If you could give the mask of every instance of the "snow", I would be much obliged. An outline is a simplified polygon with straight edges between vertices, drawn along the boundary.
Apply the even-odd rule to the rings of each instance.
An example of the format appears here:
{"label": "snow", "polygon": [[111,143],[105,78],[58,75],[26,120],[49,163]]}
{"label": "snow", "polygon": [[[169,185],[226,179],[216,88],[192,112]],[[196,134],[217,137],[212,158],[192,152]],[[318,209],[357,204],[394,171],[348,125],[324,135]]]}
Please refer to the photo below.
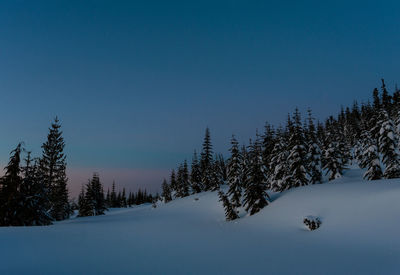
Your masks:
{"label": "snow", "polygon": [[[217,192],[206,192],[160,205],[155,210],[149,204],[128,209],[113,209],[104,216],[76,218],[45,227],[0,228],[0,274],[216,274],[398,274],[400,267],[400,180],[363,181],[362,177],[363,171],[351,168],[340,179],[319,185],[299,187],[279,194],[271,193],[272,203],[254,216],[247,216],[243,211],[239,220],[225,223],[223,209],[218,199]],[[306,216],[318,217],[322,223],[321,228],[310,232],[302,222]]]}

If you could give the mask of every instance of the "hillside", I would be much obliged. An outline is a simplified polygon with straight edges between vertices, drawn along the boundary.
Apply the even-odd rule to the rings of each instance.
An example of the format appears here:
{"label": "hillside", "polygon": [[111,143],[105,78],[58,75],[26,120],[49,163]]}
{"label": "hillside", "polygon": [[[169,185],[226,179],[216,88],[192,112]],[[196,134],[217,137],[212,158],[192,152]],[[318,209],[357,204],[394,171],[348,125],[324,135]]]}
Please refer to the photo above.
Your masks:
{"label": "hillside", "polygon": [[[225,222],[223,209],[218,200],[216,192],[206,192],[160,205],[155,209],[148,205],[127,209],[113,209],[104,216],[69,219],[46,227],[0,227],[0,274],[126,274],[130,273],[187,274],[326,274],[397,274],[400,267],[400,180],[363,181],[359,169],[353,169],[346,172],[343,178],[328,183],[292,189],[280,194],[272,194],[272,203],[254,216],[245,216],[234,222]],[[308,215],[319,216],[323,222],[321,228],[312,232],[307,230],[302,223],[303,218]]]}

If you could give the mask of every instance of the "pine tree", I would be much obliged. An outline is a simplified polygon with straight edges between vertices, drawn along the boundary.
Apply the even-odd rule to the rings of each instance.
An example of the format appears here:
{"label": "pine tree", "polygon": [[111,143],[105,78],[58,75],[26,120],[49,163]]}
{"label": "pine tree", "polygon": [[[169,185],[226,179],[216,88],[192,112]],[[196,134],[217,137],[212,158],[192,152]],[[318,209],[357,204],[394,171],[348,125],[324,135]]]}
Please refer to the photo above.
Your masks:
{"label": "pine tree", "polygon": [[344,169],[341,158],[340,150],[337,141],[333,141],[329,143],[328,147],[324,152],[324,162],[325,164],[323,168],[324,170],[325,168],[327,176],[329,173],[329,180],[333,180],[341,177]]}
{"label": "pine tree", "polygon": [[272,152],[274,148],[275,144],[275,131],[273,127],[268,123],[266,123],[265,127],[265,131],[263,136],[262,147],[262,153],[264,165],[266,168],[266,177],[270,179],[272,171],[269,170],[272,157]]}
{"label": "pine tree", "polygon": [[231,221],[239,218],[239,217],[235,208],[231,203],[226,195],[225,195],[220,189],[218,193],[219,197],[219,201],[221,201],[225,210],[225,216],[227,221]]}
{"label": "pine tree", "polygon": [[193,156],[191,168],[190,181],[191,185],[192,193],[199,193],[201,192],[203,188],[201,182],[201,175],[200,166],[197,155],[196,151],[195,151]]}
{"label": "pine tree", "polygon": [[189,173],[187,161],[185,160],[183,165],[182,172],[182,187],[181,185],[182,191],[182,196],[184,197],[189,196],[189,190],[190,184],[189,177]]}
{"label": "pine tree", "polygon": [[22,207],[23,199],[20,192],[20,188],[22,184],[21,170],[20,165],[21,160],[20,156],[22,148],[21,142],[10,154],[10,159],[8,164],[5,168],[5,175],[1,178],[0,199],[0,226],[19,226],[23,225]]}
{"label": "pine tree", "polygon": [[212,191],[216,191],[219,190],[220,186],[224,184],[225,184],[226,173],[226,169],[224,160],[222,156],[220,155],[216,155],[210,173],[211,179],[210,184],[211,184],[209,189]]}
{"label": "pine tree", "polygon": [[384,80],[385,79],[381,79],[382,85],[381,87],[382,91],[381,101],[382,103],[382,107],[386,112],[390,113],[391,109],[391,101],[392,99],[387,90],[386,87]]}
{"label": "pine tree", "polygon": [[335,120],[331,116],[326,123],[326,138],[325,138],[322,162],[323,162],[323,169],[326,170],[326,174],[329,175],[329,180],[333,180],[341,177],[345,168],[346,163],[342,162],[346,159],[343,155],[343,147],[338,140],[339,138],[337,133],[338,131],[337,124],[335,124]]}
{"label": "pine tree", "polygon": [[23,225],[28,226],[33,225],[37,226],[44,225],[50,225],[52,221],[52,218],[49,212],[49,208],[48,191],[45,186],[38,172],[38,167],[37,160],[31,159],[31,154],[29,151],[25,160],[25,166],[22,168],[23,176],[22,184],[20,188],[20,192],[23,199],[22,203],[23,207]]}
{"label": "pine tree", "polygon": [[164,200],[165,203],[167,203],[171,201],[172,199],[170,187],[167,182],[165,178],[162,184],[162,193],[161,195]]}
{"label": "pine tree", "polygon": [[378,124],[381,125],[379,136],[379,150],[382,155],[382,160],[385,166],[385,170],[384,171],[383,176],[388,179],[395,178],[400,178],[400,165],[397,147],[397,138],[394,129],[392,120],[389,118],[388,114],[385,110],[381,110],[380,115],[381,119]]}
{"label": "pine tree", "polygon": [[120,204],[120,206],[125,208],[127,207],[126,192],[125,188],[124,187],[121,195]]}
{"label": "pine tree", "polygon": [[214,163],[213,165],[213,156],[212,147],[209,128],[207,127],[206,129],[201,156],[200,164],[200,168],[202,179],[202,185],[204,186],[204,190],[211,190],[213,187],[212,176]]}
{"label": "pine tree", "polygon": [[270,165],[271,174],[270,181],[270,187],[273,191],[277,192],[281,192],[288,188],[285,179],[289,171],[288,166],[288,154],[286,141],[282,130],[280,128],[277,133],[277,137],[276,142],[274,148],[272,152],[272,157]]}
{"label": "pine tree", "polygon": [[40,172],[47,187],[50,191],[51,216],[57,221],[69,218],[71,211],[69,204],[68,197],[66,170],[66,157],[63,151],[64,151],[65,143],[60,130],[61,126],[57,116],[49,129],[49,133],[47,137],[47,141],[42,145],[42,157],[40,161]]}
{"label": "pine tree", "polygon": [[293,118],[293,125],[289,129],[289,136],[290,134],[289,142],[289,146],[288,167],[289,171],[288,175],[285,180],[289,183],[287,189],[301,186],[308,185],[307,170],[306,171],[307,161],[307,152],[300,114],[297,108],[296,109]]}
{"label": "pine tree", "polygon": [[79,216],[83,217],[86,216],[92,216],[103,215],[107,208],[105,202],[104,194],[103,190],[98,174],[94,172],[92,179],[88,181],[88,183],[86,186],[86,193],[83,187],[80,194],[78,203],[79,207]]}
{"label": "pine tree", "polygon": [[116,190],[115,181],[113,181],[111,194],[110,197],[110,207],[114,208],[118,207],[118,203]]}
{"label": "pine tree", "polygon": [[307,167],[307,172],[308,170],[310,184],[321,183],[322,179],[321,164],[321,151],[318,139],[317,138],[316,131],[312,116],[311,110],[308,110],[308,127],[306,136],[307,138],[308,151],[307,160],[308,160]]}
{"label": "pine tree", "polygon": [[176,179],[176,174],[174,168],[171,172],[170,179],[170,184],[171,192],[172,190],[175,194],[176,197],[177,188],[178,190],[178,185]]}
{"label": "pine tree", "polygon": [[366,161],[367,163],[367,170],[365,174],[364,173],[364,178],[370,180],[377,180],[382,178],[382,173],[378,152],[376,145],[372,144],[371,145],[367,147],[366,151],[364,152]]}
{"label": "pine tree", "polygon": [[264,166],[262,158],[261,147],[258,140],[249,146],[249,158],[250,160],[247,181],[245,185],[244,198],[244,202],[245,210],[251,215],[252,215],[258,212],[268,204],[269,197],[266,191],[266,180],[264,172]]}
{"label": "pine tree", "polygon": [[80,195],[79,193],[78,202],[78,207],[79,211],[78,215],[79,217],[83,217],[88,216],[88,211],[89,213],[87,202],[86,204],[85,193],[85,189],[83,185],[82,184]]}
{"label": "pine tree", "polygon": [[231,196],[232,205],[235,209],[241,206],[242,189],[241,174],[242,167],[241,166],[241,162],[242,162],[239,150],[238,142],[233,135],[232,137],[231,142],[231,149],[230,147],[231,156],[228,163],[228,183],[229,187],[228,196]]}

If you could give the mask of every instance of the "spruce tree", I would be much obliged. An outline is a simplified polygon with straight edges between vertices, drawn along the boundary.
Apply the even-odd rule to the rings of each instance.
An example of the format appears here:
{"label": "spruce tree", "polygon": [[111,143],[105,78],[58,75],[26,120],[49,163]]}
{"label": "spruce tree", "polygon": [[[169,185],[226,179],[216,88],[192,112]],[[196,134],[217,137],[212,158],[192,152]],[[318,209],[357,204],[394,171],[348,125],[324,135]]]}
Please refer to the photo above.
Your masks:
{"label": "spruce tree", "polygon": [[20,156],[22,148],[21,142],[10,154],[10,159],[7,166],[5,168],[5,175],[1,178],[0,193],[0,226],[20,226],[24,224],[23,219],[22,210],[23,198],[20,192],[20,190],[22,183],[21,171],[20,164],[21,160]]}
{"label": "spruce tree", "polygon": [[167,203],[171,201],[172,199],[170,187],[167,182],[165,178],[162,184],[162,193],[161,195],[165,203]]}
{"label": "spruce tree", "polygon": [[116,190],[115,181],[113,181],[111,194],[110,197],[110,207],[114,208],[118,207],[117,195]]}
{"label": "spruce tree", "polygon": [[[265,127],[265,131],[263,136],[262,145],[262,153],[265,170],[266,178],[269,179],[271,178],[272,174],[273,171],[270,169],[272,157],[272,153],[275,145],[275,131],[273,127],[268,123],[266,123]],[[269,185],[268,183],[269,187],[270,189],[270,183]]]}
{"label": "spruce tree", "polygon": [[189,196],[189,190],[190,184],[189,177],[189,173],[187,161],[185,160],[183,165],[182,172],[182,193],[183,197]]}
{"label": "spruce tree", "polygon": [[383,174],[384,178],[390,179],[393,178],[400,178],[400,165],[397,146],[397,137],[395,133],[392,120],[389,118],[388,114],[385,110],[381,110],[380,116],[382,120],[378,121],[381,126],[379,134],[379,150],[382,155],[382,160],[385,166],[385,169]]}
{"label": "spruce tree", "polygon": [[249,146],[249,157],[250,161],[248,174],[244,192],[244,202],[245,210],[251,215],[252,215],[258,212],[268,204],[269,197],[266,191],[266,180],[264,172],[264,164],[262,158],[261,146],[258,140],[256,140],[255,143]]}
{"label": "spruce tree", "polygon": [[177,188],[178,190],[178,185],[177,183],[175,170],[174,169],[171,171],[170,180],[170,185],[171,191],[173,191],[176,198]]}
{"label": "spruce tree", "polygon": [[279,129],[277,133],[276,143],[272,152],[272,156],[270,166],[271,174],[270,179],[270,183],[269,188],[276,192],[281,192],[287,189],[287,183],[285,180],[289,172],[288,165],[288,157],[287,144],[282,129]]}
{"label": "spruce tree", "polygon": [[219,202],[220,200],[223,204],[223,205],[225,212],[225,216],[227,221],[231,221],[239,218],[239,217],[235,208],[231,203],[226,195],[225,195],[220,189],[218,193],[219,197]]}
{"label": "spruce tree", "polygon": [[214,162],[213,161],[213,154],[211,140],[209,128],[207,127],[206,129],[201,156],[200,164],[200,168],[202,179],[202,185],[204,186],[204,190],[211,190],[213,187],[213,176],[212,178]]}
{"label": "spruce tree", "polygon": [[49,129],[49,133],[47,137],[47,141],[42,145],[42,157],[40,161],[40,172],[46,185],[50,192],[49,196],[52,216],[57,221],[69,218],[71,211],[69,204],[68,197],[66,170],[66,157],[64,153],[65,142],[62,136],[62,131],[60,131],[61,126],[57,116]]}
{"label": "spruce tree", "polygon": [[241,159],[238,142],[233,135],[231,141],[231,146],[230,150],[231,156],[228,162],[228,180],[229,190],[227,195],[231,197],[232,207],[237,208],[241,206],[242,189],[241,174],[242,167],[241,166],[242,161]]}
{"label": "spruce tree", "polygon": [[31,154],[29,151],[25,160],[25,165],[22,169],[23,178],[22,183],[20,190],[21,195],[23,199],[22,206],[23,204],[23,220],[24,225],[28,226],[33,225],[37,226],[44,225],[50,225],[52,221],[52,218],[49,212],[49,207],[48,192],[39,172],[38,171],[38,161],[31,158]]}
{"label": "spruce tree", "polygon": [[306,143],[308,148],[307,160],[308,160],[307,166],[307,170],[309,177],[310,184],[321,183],[322,179],[321,164],[321,151],[318,139],[317,140],[316,129],[313,120],[311,110],[308,110],[308,127],[306,135],[307,139]]}
{"label": "spruce tree", "polygon": [[196,151],[195,151],[193,156],[191,168],[190,179],[192,193],[199,193],[203,190],[201,181],[202,179],[201,175],[200,166],[197,155]]}
{"label": "spruce tree", "polygon": [[301,186],[308,185],[307,170],[306,171],[307,163],[307,149],[305,144],[305,140],[302,126],[300,114],[297,108],[296,109],[293,118],[293,125],[289,129],[289,136],[290,134],[289,143],[288,167],[289,171],[288,175],[285,180],[289,183],[287,189]]}

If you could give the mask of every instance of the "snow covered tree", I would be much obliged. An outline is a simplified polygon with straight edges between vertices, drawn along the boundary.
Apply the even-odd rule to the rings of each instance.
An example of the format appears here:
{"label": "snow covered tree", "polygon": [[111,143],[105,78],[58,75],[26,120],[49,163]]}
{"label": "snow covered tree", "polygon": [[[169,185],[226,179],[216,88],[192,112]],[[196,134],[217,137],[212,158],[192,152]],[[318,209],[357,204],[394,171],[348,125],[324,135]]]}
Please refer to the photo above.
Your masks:
{"label": "snow covered tree", "polygon": [[270,179],[270,189],[276,192],[281,192],[287,189],[285,179],[289,171],[288,166],[288,154],[286,141],[282,130],[278,128],[277,136],[274,148],[272,152],[272,156],[270,166],[270,170],[272,171]]}
{"label": "snow covered tree", "polygon": [[275,131],[273,127],[268,123],[267,124],[266,122],[264,135],[262,137],[262,154],[264,165],[265,169],[266,167],[265,173],[267,178],[271,177],[272,170],[271,172],[270,167],[272,156],[272,152],[274,148],[275,144]]}
{"label": "snow covered tree", "polygon": [[370,180],[377,180],[382,178],[382,169],[381,169],[377,146],[373,144],[372,144],[368,147],[367,147],[365,152],[364,152],[366,160],[367,166],[367,170],[365,174],[364,173],[364,178]]}
{"label": "snow covered tree", "polygon": [[249,157],[250,161],[248,174],[244,192],[244,202],[245,210],[251,215],[252,215],[258,212],[268,204],[269,197],[266,191],[266,180],[264,172],[264,164],[262,158],[261,146],[257,139],[254,143],[249,146]]}
{"label": "snow covered tree", "polygon": [[322,179],[321,164],[321,151],[318,139],[317,140],[316,129],[312,117],[311,110],[309,110],[308,113],[309,114],[308,119],[308,126],[306,135],[307,139],[306,143],[307,143],[308,152],[307,157],[308,162],[307,165],[307,170],[309,177],[310,184],[321,183]]}
{"label": "snow covered tree", "polygon": [[177,172],[176,187],[176,197],[185,197],[189,195],[189,174],[186,159],[184,163],[185,164],[180,165]]}
{"label": "snow covered tree", "polygon": [[225,212],[225,216],[227,221],[231,221],[239,218],[238,214],[235,208],[231,203],[226,195],[225,195],[220,189],[218,193],[219,197],[219,202],[220,200],[223,204],[223,205]]}
{"label": "snow covered tree", "polygon": [[382,160],[385,166],[385,169],[383,174],[384,178],[390,179],[393,178],[400,178],[400,165],[397,146],[397,138],[394,129],[392,120],[389,118],[388,114],[385,110],[381,110],[380,117],[379,125],[381,125],[379,136],[379,150],[382,155]]}
{"label": "snow covered tree", "polygon": [[165,203],[171,202],[172,198],[170,187],[167,182],[165,178],[162,184],[162,193],[161,195]]}
{"label": "snow covered tree", "polygon": [[225,162],[222,156],[223,155],[216,155],[213,164],[211,168],[211,182],[210,190],[215,191],[219,189],[221,185],[225,184],[226,177],[226,171]]}
{"label": "snow covered tree", "polygon": [[326,175],[329,175],[329,180],[333,180],[341,177],[345,168],[345,163],[343,162],[347,159],[343,155],[343,145],[338,140],[340,139],[338,131],[338,126],[336,121],[331,116],[326,123],[326,133],[322,158],[323,169],[326,171]]}
{"label": "snow covered tree", "polygon": [[341,158],[340,149],[338,145],[338,142],[334,141],[333,141],[329,143],[328,147],[324,152],[324,160],[325,164],[323,168],[324,169],[326,170],[326,174],[329,175],[329,180],[333,180],[341,177],[344,169]]}
{"label": "snow covered tree", "polygon": [[242,163],[238,143],[238,142],[233,135],[231,141],[231,146],[230,150],[231,156],[228,162],[228,179],[227,179],[229,187],[228,196],[232,197],[231,198],[231,202],[234,208],[237,208],[241,206],[242,189],[241,174],[242,169],[241,164]]}
{"label": "snow covered tree", "polygon": [[308,185],[307,170],[306,171],[307,161],[307,152],[300,114],[297,107],[293,116],[293,125],[289,129],[289,135],[290,135],[288,147],[289,148],[288,163],[288,175],[285,180],[288,184],[287,189],[301,186]]}
{"label": "snow covered tree", "polygon": [[191,185],[192,193],[199,193],[203,190],[201,181],[202,179],[201,175],[200,166],[197,155],[196,151],[195,150],[192,161],[190,177],[190,181]]}
{"label": "snow covered tree", "polygon": [[63,151],[64,151],[65,143],[60,130],[61,126],[57,117],[56,117],[49,130],[49,133],[47,137],[47,141],[42,145],[42,157],[40,160],[40,172],[47,187],[50,191],[51,216],[57,221],[69,218],[71,211],[69,204],[68,195],[66,171],[66,157]]}

